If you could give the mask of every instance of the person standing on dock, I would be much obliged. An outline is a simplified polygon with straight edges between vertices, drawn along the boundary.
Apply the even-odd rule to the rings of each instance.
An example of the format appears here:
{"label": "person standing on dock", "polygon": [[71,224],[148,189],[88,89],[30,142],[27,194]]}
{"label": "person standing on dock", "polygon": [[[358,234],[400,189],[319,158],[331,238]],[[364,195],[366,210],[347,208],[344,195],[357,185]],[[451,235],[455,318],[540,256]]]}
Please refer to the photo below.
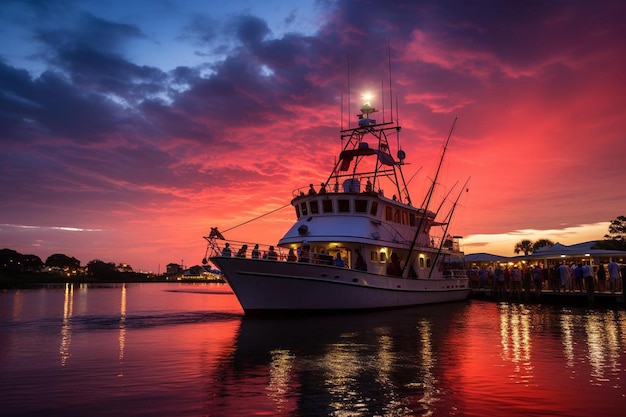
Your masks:
{"label": "person standing on dock", "polygon": [[494,279],[496,287],[496,291],[498,298],[499,298],[505,294],[505,281],[504,274],[499,264],[495,267],[494,274]]}
{"label": "person standing on dock", "polygon": [[578,264],[574,269],[574,273],[575,283],[576,284],[572,287],[575,292],[575,287],[578,286],[579,292],[583,292],[583,266],[582,264]]}
{"label": "person standing on dock", "polygon": [[566,286],[570,275],[570,271],[568,267],[564,264],[566,263],[561,263],[559,267],[559,289],[556,289],[558,293],[562,288],[563,292],[566,292]]}
{"label": "person standing on dock", "polygon": [[604,292],[605,290],[606,278],[606,271],[603,263],[601,262],[598,266],[597,274],[598,287],[598,291],[600,292]]}
{"label": "person standing on dock", "polygon": [[520,266],[515,265],[511,271],[511,294],[510,292],[511,298],[515,292],[517,294],[518,299],[521,298],[522,286],[522,272],[519,267]]}
{"label": "person standing on dock", "polygon": [[594,288],[595,284],[594,274],[593,267],[588,264],[584,264],[582,268],[583,275],[586,289],[588,295],[589,301],[593,301]]}
{"label": "person standing on dock", "polygon": [[616,288],[618,283],[620,271],[619,270],[619,265],[614,261],[613,261],[608,264],[609,280],[611,290],[611,294],[614,294],[617,288]]}
{"label": "person standing on dock", "polygon": [[536,293],[539,294],[541,293],[542,289],[543,272],[541,266],[537,263],[532,270],[533,283],[534,283]]}
{"label": "person standing on dock", "polygon": [[485,288],[488,276],[488,271],[486,267],[486,266],[483,265],[479,273],[479,287],[480,289]]}

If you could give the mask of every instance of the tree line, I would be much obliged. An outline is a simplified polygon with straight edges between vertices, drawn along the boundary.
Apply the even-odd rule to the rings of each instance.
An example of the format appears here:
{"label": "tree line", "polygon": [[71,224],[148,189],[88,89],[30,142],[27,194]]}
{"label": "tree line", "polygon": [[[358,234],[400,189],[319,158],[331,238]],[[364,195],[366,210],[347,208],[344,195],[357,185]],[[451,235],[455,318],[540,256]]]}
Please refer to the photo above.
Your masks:
{"label": "tree line", "polygon": [[121,278],[128,279],[134,277],[138,278],[146,275],[135,273],[130,265],[124,264],[116,264],[112,262],[106,262],[96,259],[89,261],[83,269],[81,263],[78,259],[62,254],[56,254],[50,255],[44,263],[38,256],[31,254],[22,254],[14,250],[5,248],[0,250],[0,275],[13,276],[17,275],[46,273],[49,274],[59,274],[72,277],[86,277],[101,280],[117,280]]}

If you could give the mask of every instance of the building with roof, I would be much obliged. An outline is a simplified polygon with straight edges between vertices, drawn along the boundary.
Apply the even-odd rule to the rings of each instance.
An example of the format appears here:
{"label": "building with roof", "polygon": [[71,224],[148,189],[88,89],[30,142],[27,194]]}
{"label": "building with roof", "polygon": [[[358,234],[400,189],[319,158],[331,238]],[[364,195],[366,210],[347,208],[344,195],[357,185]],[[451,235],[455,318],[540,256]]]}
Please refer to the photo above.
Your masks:
{"label": "building with roof", "polygon": [[524,261],[528,262],[532,264],[539,263],[545,266],[552,266],[563,262],[568,264],[573,263],[586,263],[593,265],[605,264],[614,261],[621,264],[626,263],[626,251],[600,249],[596,247],[596,241],[591,241],[570,245],[565,245],[558,243],[551,246],[543,247],[528,255],[518,255],[509,257],[484,253],[469,254],[465,255],[465,261],[468,266],[474,266],[486,264],[505,263],[516,263]]}

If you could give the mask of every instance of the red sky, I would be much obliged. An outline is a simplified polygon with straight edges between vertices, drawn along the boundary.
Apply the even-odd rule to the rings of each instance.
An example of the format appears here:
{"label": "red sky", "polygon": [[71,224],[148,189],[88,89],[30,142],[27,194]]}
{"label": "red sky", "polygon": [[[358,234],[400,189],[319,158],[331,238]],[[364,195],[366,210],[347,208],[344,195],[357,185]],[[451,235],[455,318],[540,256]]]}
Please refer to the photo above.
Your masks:
{"label": "red sky", "polygon": [[[220,7],[211,2],[93,2],[7,3],[0,13],[0,200],[0,246],[45,258],[57,252],[76,257],[84,264],[94,259],[129,263],[136,270],[163,271],[167,263],[199,264],[204,254],[204,237],[215,225],[223,231],[289,203],[294,189],[327,179],[340,145],[341,98],[351,96],[353,114],[364,91],[374,92],[373,105],[388,107],[389,53],[393,94],[399,110],[402,146],[408,155],[404,173],[408,178],[421,168],[409,186],[415,201],[421,201],[452,123],[459,117],[440,179],[440,197],[456,183],[472,177],[453,219],[451,233],[464,236],[465,253],[484,252],[512,255],[517,240],[546,238],[568,244],[603,238],[610,221],[625,213],[626,94],[623,78],[626,71],[626,27],[621,20],[626,13],[623,1],[520,1],[444,1],[326,1],[293,3],[234,1]],[[228,239],[274,244],[294,219],[293,209],[288,208],[226,233]]]}

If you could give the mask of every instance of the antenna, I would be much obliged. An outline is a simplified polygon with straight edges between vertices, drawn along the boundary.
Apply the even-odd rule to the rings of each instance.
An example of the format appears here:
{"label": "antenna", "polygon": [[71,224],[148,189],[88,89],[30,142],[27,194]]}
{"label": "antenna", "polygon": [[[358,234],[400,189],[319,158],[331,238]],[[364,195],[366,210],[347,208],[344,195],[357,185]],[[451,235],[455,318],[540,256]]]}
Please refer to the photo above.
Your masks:
{"label": "antenna", "polygon": [[381,99],[383,119],[383,123],[385,123],[385,110],[384,91],[384,82],[381,78]]}
{"label": "antenna", "polygon": [[340,130],[343,131],[343,126],[344,116],[343,111],[344,113],[343,102],[343,92],[341,93],[340,104]]}
{"label": "antenna", "polygon": [[350,75],[350,56],[348,52],[347,57],[347,69],[348,75],[347,73],[348,83],[348,129],[350,129],[351,125],[351,96]]}
{"label": "antenna", "polygon": [[390,111],[391,120],[393,123],[393,104],[392,87],[391,66],[391,60],[390,43],[388,39],[388,57],[389,77],[389,81],[390,101],[391,108]]}
{"label": "antenna", "polygon": [[455,118],[444,146],[443,152],[441,157],[439,161],[438,167],[430,188],[426,196],[422,205],[427,204],[430,200],[434,191],[436,184],[442,165],[449,142],[454,130],[458,118]]}

